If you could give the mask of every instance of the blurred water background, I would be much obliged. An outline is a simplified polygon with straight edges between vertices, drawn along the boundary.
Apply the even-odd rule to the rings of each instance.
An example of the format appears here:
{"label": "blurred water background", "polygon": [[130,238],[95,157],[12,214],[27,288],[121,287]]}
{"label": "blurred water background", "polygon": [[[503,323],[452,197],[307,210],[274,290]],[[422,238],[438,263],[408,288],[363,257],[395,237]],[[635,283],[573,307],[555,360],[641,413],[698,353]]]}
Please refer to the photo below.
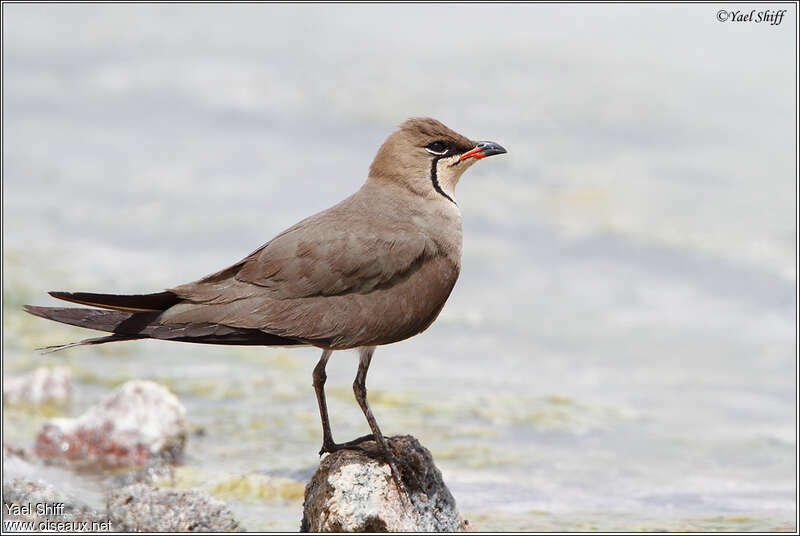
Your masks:
{"label": "blurred water background", "polygon": [[[385,434],[412,433],[431,449],[464,515],[481,530],[794,530],[796,526],[796,297],[795,5],[756,5],[757,10],[789,8],[781,25],[718,22],[721,5],[3,5],[3,366],[9,375],[47,364],[68,364],[79,381],[76,399],[62,414],[78,414],[114,386],[136,377],[166,383],[187,406],[192,436],[174,485],[201,486],[226,500],[249,530],[297,530],[301,514],[302,484],[316,465],[321,436],[310,376],[319,351],[197,346],[151,341],[79,348],[42,358],[31,348],[84,338],[87,332],[22,315],[22,303],[55,304],[46,290],[146,292],[193,280],[234,262],[291,224],[348,196],[363,183],[372,156],[387,134],[408,116],[431,116],[472,138],[499,141],[509,152],[469,169],[456,191],[464,222],[463,274],[437,323],[417,338],[378,349],[368,380],[369,396]],[[355,353],[341,352],[328,365],[334,438],[345,440],[368,431],[349,388],[358,363]],[[6,408],[2,424],[6,442],[29,445],[46,414]],[[256,472],[295,479],[298,485],[272,494],[236,485],[235,477]]]}

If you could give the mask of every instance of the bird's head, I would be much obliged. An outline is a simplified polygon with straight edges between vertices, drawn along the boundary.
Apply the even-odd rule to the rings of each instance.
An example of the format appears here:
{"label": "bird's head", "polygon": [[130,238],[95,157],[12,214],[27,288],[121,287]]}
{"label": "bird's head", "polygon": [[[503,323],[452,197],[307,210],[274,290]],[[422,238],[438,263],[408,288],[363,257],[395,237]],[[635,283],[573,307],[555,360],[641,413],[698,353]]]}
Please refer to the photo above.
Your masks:
{"label": "bird's head", "polygon": [[496,143],[484,141],[479,142],[473,141],[450,129],[440,122],[431,118],[412,118],[401,124],[399,128],[387,138],[378,151],[370,169],[370,180],[396,182],[425,197],[443,196],[453,202],[455,186],[463,172],[479,159],[498,154],[506,153],[505,149]]}

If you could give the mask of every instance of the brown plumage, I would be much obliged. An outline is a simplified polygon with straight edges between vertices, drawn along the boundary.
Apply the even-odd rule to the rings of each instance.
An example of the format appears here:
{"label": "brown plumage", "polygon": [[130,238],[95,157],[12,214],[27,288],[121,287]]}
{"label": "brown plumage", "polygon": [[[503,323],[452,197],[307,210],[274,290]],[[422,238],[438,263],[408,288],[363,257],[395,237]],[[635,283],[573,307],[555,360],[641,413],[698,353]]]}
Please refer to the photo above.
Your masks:
{"label": "brown plumage", "polygon": [[[145,338],[217,344],[312,345],[325,349],[314,378],[319,398],[324,380],[324,365],[331,350],[360,348],[363,353],[358,377],[364,378],[374,347],[406,339],[426,329],[439,314],[459,275],[461,254],[461,216],[453,198],[455,186],[462,172],[478,159],[506,151],[493,142],[473,142],[431,118],[418,118],[406,121],[380,146],[364,185],[344,201],[289,228],[239,262],[202,279],[153,294],[129,295],[53,292],[54,297],[100,309],[40,307],[25,306],[25,311],[51,320],[112,333],[106,337],[90,339],[62,347]],[[323,451],[336,450],[327,423],[323,392],[320,403],[324,432]],[[376,423],[373,436],[383,442]]]}

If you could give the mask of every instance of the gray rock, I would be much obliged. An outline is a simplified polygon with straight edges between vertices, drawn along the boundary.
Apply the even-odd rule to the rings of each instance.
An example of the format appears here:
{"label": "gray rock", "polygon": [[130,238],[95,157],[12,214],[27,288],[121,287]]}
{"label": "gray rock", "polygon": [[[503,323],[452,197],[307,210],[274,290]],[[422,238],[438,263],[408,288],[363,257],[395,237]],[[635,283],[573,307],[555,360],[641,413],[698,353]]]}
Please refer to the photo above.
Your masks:
{"label": "gray rock", "polygon": [[35,442],[34,453],[41,458],[112,467],[147,464],[154,459],[174,459],[182,453],[186,435],[185,408],[167,388],[152,381],[129,381],[117,388],[103,400],[76,419],[54,419],[46,423],[40,431]]}
{"label": "gray rock", "polygon": [[155,487],[143,484],[135,484],[109,493],[107,511],[115,531],[160,532],[231,532],[244,530],[234,518],[232,513],[225,504],[198,490],[174,490]]}
{"label": "gray rock", "polygon": [[[319,468],[306,488],[301,532],[448,532],[469,531],[474,529],[458,513],[454,499],[445,485],[429,451],[411,436],[397,436],[388,439],[393,454],[399,461],[402,483],[406,493],[404,497],[391,477],[390,467],[371,458],[363,452],[346,450],[336,452],[323,459]],[[369,450],[375,448],[375,442],[366,442],[361,445]]]}
{"label": "gray rock", "polygon": [[[71,532],[90,531],[94,532],[114,530],[105,515],[93,509],[71,496],[58,491],[51,485],[43,482],[19,478],[3,483],[3,520],[33,522],[33,527],[21,525],[15,527],[21,531],[61,531]],[[15,531],[14,525],[7,525],[4,529]]]}
{"label": "gray rock", "polygon": [[71,372],[68,367],[61,366],[52,368],[46,367],[40,367],[30,373],[18,376],[3,377],[3,404],[21,404],[39,405],[51,402],[62,402],[69,399],[72,391],[72,381]]}

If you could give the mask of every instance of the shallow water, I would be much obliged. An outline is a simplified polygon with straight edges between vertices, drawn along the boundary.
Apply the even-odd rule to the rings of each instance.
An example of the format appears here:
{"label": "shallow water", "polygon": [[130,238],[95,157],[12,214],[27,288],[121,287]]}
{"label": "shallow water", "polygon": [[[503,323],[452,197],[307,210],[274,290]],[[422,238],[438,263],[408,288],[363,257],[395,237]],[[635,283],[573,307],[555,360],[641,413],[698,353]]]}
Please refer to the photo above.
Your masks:
{"label": "shallow water", "polygon": [[[310,377],[318,351],[190,346],[153,341],[83,348],[41,358],[30,348],[76,340],[86,333],[20,314],[21,303],[49,304],[46,289],[147,292],[194,279],[233,262],[296,221],[347,196],[362,183],[369,160],[387,132],[409,115],[431,115],[471,137],[499,141],[510,153],[481,162],[464,176],[456,195],[464,220],[463,275],[439,319],[424,335],[379,349],[369,374],[369,397],[386,434],[412,433],[430,448],[462,511],[480,530],[794,530],[796,513],[795,216],[793,63],[794,15],[776,27],[717,23],[714,6],[316,6],[18,5],[4,5],[3,360],[5,374],[64,362],[79,380],[75,401],[61,412],[75,415],[127,379],[148,378],[167,384],[187,406],[191,430],[185,462],[169,485],[202,487],[226,500],[249,530],[296,530],[303,502],[297,491],[316,465],[321,432]],[[350,390],[358,357],[342,351],[329,364],[329,395],[335,438],[343,440],[368,431]],[[46,416],[8,407],[3,419],[4,442],[27,445]]]}

